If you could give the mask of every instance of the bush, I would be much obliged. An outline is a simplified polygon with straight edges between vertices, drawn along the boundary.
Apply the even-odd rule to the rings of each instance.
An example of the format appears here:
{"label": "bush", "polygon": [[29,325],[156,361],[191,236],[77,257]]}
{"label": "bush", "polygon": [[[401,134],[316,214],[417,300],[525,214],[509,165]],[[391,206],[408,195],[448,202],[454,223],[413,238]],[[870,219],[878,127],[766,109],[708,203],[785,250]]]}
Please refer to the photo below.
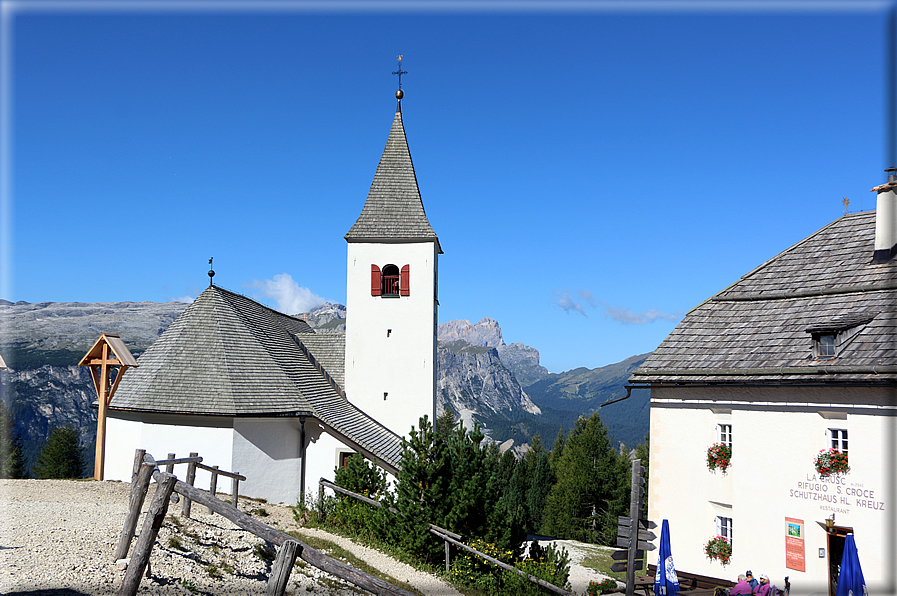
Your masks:
{"label": "bush", "polygon": [[616,590],[617,588],[617,584],[615,580],[609,578],[599,582],[590,581],[586,591],[587,596],[597,596],[604,593]]}
{"label": "bush", "polygon": [[58,479],[79,478],[83,477],[84,459],[79,443],[78,431],[73,426],[66,426],[54,430],[49,437],[44,447],[39,454],[32,470],[38,479]]}

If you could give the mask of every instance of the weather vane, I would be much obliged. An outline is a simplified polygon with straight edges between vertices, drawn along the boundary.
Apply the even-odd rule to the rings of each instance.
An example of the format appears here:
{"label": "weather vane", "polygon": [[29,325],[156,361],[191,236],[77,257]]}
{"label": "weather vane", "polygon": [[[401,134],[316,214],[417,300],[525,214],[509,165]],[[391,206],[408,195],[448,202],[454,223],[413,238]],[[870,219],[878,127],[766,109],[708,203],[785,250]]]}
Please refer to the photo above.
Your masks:
{"label": "weather vane", "polygon": [[401,86],[401,77],[403,74],[407,74],[407,71],[403,71],[401,67],[401,63],[403,56],[401,54],[397,56],[398,66],[398,70],[391,73],[394,75],[398,75],[398,82],[399,88],[397,92],[397,96],[400,100],[402,95]]}
{"label": "weather vane", "polygon": [[842,201],[842,202],[844,206],[844,214],[846,215],[848,212],[848,206],[850,202],[848,198],[844,197]]}
{"label": "weather vane", "polygon": [[210,287],[213,286],[213,278],[215,274],[214,270],[212,268],[213,257],[210,257],[209,261],[210,269],[208,273],[210,280]]}

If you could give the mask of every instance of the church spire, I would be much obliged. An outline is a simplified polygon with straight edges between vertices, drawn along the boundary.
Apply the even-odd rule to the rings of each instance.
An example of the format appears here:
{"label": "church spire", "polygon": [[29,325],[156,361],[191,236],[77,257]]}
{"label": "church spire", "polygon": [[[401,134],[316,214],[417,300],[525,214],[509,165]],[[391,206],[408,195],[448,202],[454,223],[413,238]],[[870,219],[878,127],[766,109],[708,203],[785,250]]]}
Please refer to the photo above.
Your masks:
{"label": "church spire", "polygon": [[[387,142],[379,163],[362,212],[345,237],[348,242],[380,242],[384,243],[418,241],[435,241],[440,253],[438,237],[431,227],[425,213],[404,129],[401,108],[403,93],[400,88],[396,93],[398,104]],[[404,74],[400,64],[399,70],[393,74]]]}

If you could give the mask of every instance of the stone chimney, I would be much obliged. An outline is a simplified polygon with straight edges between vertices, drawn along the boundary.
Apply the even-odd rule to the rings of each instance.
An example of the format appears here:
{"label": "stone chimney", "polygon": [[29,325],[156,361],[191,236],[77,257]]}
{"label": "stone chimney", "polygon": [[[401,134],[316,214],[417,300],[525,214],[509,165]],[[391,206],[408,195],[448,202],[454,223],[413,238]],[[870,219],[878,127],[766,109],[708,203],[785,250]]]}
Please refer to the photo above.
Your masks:
{"label": "stone chimney", "polygon": [[877,199],[876,212],[875,243],[873,258],[873,263],[882,263],[891,259],[897,252],[897,193],[897,168],[892,167],[885,170],[888,174],[888,182],[870,190],[878,193]]}

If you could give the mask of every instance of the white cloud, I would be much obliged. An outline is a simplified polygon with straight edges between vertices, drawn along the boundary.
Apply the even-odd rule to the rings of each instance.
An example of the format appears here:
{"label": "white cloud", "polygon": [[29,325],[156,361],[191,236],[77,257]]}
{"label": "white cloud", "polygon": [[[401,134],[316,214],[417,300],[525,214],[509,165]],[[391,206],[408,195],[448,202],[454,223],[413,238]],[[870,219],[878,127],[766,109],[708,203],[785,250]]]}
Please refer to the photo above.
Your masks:
{"label": "white cloud", "polygon": [[621,323],[639,325],[652,323],[657,320],[676,321],[682,317],[683,312],[667,313],[653,308],[640,312],[636,312],[629,308],[620,306],[613,306],[603,301],[597,301],[591,291],[585,289],[577,290],[575,298],[568,289],[561,291],[554,290],[555,298],[552,303],[569,313],[575,312],[587,317],[586,308],[602,308],[605,316]]}
{"label": "white cloud", "polygon": [[255,280],[249,287],[258,288],[266,298],[273,299],[276,304],[276,310],[291,315],[308,312],[324,304],[326,300],[304,287],[300,287],[288,273],[273,275],[273,279],[261,281]]}
{"label": "white cloud", "polygon": [[185,296],[174,298],[170,301],[175,302],[176,302],[188,304],[192,303],[195,299],[195,298],[188,295],[185,295]]}

